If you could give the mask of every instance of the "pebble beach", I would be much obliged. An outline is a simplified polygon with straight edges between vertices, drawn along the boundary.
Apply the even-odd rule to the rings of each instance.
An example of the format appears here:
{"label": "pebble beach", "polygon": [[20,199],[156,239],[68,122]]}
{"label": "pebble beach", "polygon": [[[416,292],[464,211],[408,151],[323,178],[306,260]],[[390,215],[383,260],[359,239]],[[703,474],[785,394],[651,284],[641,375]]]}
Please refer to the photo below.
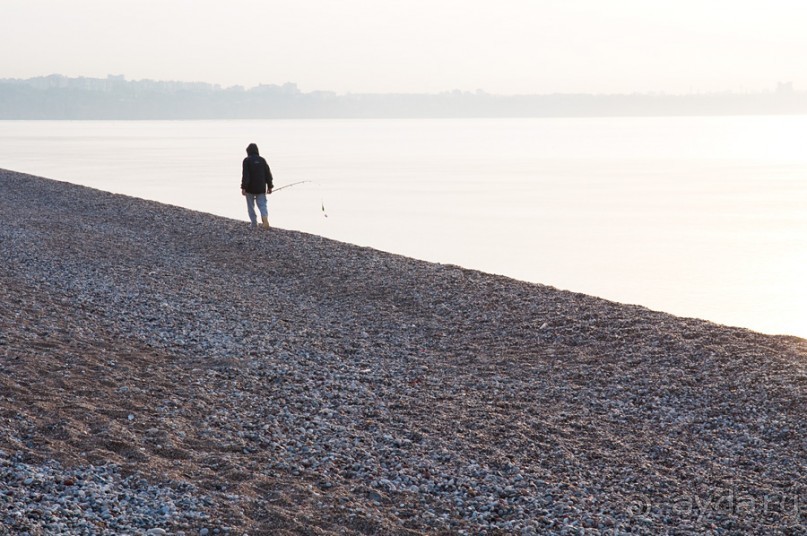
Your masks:
{"label": "pebble beach", "polygon": [[251,230],[249,223],[0,169],[0,534],[369,535],[432,535],[804,534],[807,530],[807,341],[795,337],[766,335],[457,267],[425,262],[289,230]]}

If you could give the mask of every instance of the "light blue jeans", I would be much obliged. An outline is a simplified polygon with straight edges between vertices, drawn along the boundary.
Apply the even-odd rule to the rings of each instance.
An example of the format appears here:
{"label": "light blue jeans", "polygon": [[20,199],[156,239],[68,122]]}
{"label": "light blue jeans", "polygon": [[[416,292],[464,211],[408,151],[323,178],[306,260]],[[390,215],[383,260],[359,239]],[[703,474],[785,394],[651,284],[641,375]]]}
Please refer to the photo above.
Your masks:
{"label": "light blue jeans", "polygon": [[262,217],[268,217],[266,193],[258,194],[252,194],[247,192],[245,195],[246,199],[248,212],[251,224],[253,227],[257,226],[257,216],[255,210],[255,204],[257,203],[258,208]]}

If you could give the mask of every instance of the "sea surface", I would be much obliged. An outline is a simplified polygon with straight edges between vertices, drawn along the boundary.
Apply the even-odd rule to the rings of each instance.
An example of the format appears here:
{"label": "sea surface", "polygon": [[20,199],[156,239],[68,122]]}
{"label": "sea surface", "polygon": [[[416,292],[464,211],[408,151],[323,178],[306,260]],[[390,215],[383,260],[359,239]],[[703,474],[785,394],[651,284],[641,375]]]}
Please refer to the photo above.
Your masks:
{"label": "sea surface", "polygon": [[[743,117],[289,120],[231,121],[0,121],[0,167],[195,209],[245,221],[247,212],[239,190],[241,163],[248,143],[256,142],[272,168],[277,191],[269,198],[271,224],[432,261],[450,263],[673,313],[776,334],[807,335],[807,116]],[[31,200],[32,218],[48,218],[48,207]]]}

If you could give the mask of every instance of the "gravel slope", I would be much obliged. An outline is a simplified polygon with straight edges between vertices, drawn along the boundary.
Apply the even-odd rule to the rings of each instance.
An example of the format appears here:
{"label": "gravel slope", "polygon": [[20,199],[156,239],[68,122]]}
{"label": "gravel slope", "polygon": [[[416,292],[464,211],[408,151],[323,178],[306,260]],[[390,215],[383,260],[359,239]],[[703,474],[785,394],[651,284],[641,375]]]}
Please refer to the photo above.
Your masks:
{"label": "gravel slope", "polygon": [[748,534],[798,534],[807,530],[805,394],[807,390],[807,340],[763,335],[455,267],[433,264],[285,230],[250,231],[246,223],[12,172],[0,172],[0,526],[7,534],[440,534]]}

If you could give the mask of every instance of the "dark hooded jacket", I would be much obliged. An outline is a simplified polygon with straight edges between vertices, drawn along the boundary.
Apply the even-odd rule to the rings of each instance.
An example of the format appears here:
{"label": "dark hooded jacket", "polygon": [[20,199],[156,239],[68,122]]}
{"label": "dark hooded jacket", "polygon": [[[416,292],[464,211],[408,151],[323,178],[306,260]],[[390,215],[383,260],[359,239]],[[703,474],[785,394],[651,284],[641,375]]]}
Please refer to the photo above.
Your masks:
{"label": "dark hooded jacket", "polygon": [[247,149],[248,156],[243,160],[241,188],[251,194],[261,194],[267,192],[267,188],[273,189],[273,178],[269,167],[265,159],[259,155],[258,149],[255,144],[250,144]]}

